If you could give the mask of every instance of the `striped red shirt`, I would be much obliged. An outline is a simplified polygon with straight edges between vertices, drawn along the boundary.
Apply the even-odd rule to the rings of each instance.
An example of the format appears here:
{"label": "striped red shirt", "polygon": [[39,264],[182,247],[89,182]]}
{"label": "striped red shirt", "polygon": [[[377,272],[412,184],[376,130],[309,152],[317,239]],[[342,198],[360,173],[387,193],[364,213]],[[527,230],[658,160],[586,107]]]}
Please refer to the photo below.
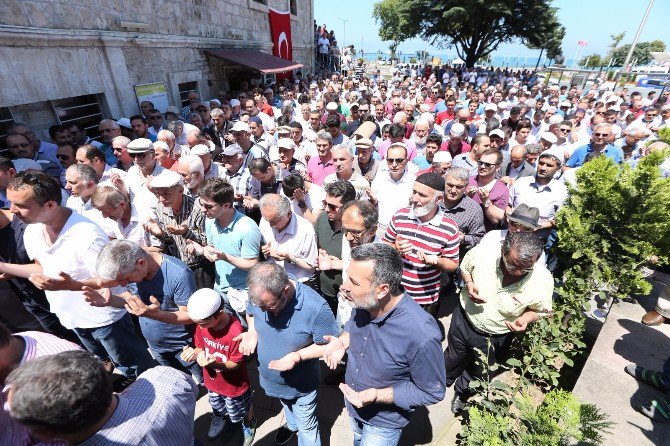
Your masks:
{"label": "striped red shirt", "polygon": [[458,226],[453,220],[445,216],[442,212],[438,212],[434,218],[425,223],[411,217],[409,208],[403,208],[393,216],[382,241],[394,243],[399,236],[413,244],[414,248],[410,253],[403,255],[403,273],[402,284],[408,294],[418,303],[423,305],[435,302],[439,296],[441,274],[437,267],[432,265],[427,265],[419,260],[417,256],[417,250],[422,250],[427,254],[447,258],[455,262],[459,262],[459,249]]}

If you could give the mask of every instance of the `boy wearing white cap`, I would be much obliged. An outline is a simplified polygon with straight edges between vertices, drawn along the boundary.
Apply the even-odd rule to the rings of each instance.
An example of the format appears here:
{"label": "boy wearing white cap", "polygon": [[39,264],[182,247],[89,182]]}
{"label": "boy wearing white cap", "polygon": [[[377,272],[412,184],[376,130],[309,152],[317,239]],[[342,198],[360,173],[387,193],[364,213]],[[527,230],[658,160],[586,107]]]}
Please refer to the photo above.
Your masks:
{"label": "boy wearing white cap", "polygon": [[238,424],[241,420],[245,446],[251,445],[255,437],[256,423],[252,408],[253,396],[243,354],[239,350],[240,341],[235,339],[243,332],[240,320],[224,311],[224,304],[219,293],[211,289],[205,288],[197,290],[190,298],[187,307],[188,315],[196,324],[194,339],[195,348],[185,346],[181,358],[188,362],[196,360],[203,369],[204,382],[213,411],[212,419],[208,435],[209,439],[215,438],[224,430],[227,420]]}

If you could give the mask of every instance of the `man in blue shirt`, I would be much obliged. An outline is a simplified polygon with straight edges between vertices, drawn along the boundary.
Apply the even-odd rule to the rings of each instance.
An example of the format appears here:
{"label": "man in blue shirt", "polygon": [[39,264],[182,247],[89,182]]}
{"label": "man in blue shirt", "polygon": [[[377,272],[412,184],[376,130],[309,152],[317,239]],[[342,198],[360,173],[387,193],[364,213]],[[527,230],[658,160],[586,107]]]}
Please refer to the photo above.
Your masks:
{"label": "man in blue shirt", "polygon": [[239,317],[239,312],[243,312],[244,308],[232,308],[228,294],[231,289],[245,289],[248,270],[257,263],[260,251],[261,234],[257,224],[250,218],[241,213],[234,208],[235,190],[226,180],[219,178],[211,178],[204,181],[200,191],[200,204],[207,218],[205,225],[205,232],[208,243],[205,247],[189,240],[190,249],[199,254],[203,255],[210,261],[215,263],[216,273],[214,289],[220,293],[229,312],[233,312]]}
{"label": "man in blue shirt", "polygon": [[360,245],[351,251],[351,262],[347,270],[347,280],[339,290],[355,309],[340,338],[327,337],[329,344],[324,350],[324,360],[331,369],[335,368],[347,349],[349,353],[345,381],[340,387],[344,395],[354,435],[354,445],[376,444],[397,445],[404,427],[408,424],[411,413],[416,407],[434,404],[442,400],[445,394],[445,365],[440,342],[441,335],[435,320],[410,297],[404,294],[401,285],[403,264],[399,253],[390,246],[380,243]]}
{"label": "man in blue shirt", "polygon": [[248,331],[236,337],[233,341],[240,341],[240,352],[249,356],[258,347],[259,375],[260,383],[267,395],[280,399],[286,418],[286,424],[279,428],[275,435],[275,444],[282,445],[288,443],[297,430],[299,446],[317,446],[321,444],[316,408],[317,389],[319,384],[319,361],[328,337],[336,336],[339,332],[334,316],[325,300],[315,291],[288,275],[282,267],[274,263],[264,262],[256,265],[250,270],[247,280],[249,291],[249,303],[247,310]]}
{"label": "man in blue shirt", "polygon": [[607,141],[611,134],[612,128],[610,123],[600,123],[594,127],[591,137],[591,142],[576,149],[566,163],[565,169],[579,167],[583,164],[587,154],[592,152],[601,153],[613,159],[616,164],[622,163],[624,159],[624,155],[622,149],[607,143]]}
{"label": "man in blue shirt", "polygon": [[171,367],[193,375],[202,383],[202,371],[196,362],[185,363],[180,357],[184,347],[192,344],[194,326],[187,312],[187,305],[190,297],[196,290],[194,274],[183,261],[154,251],[146,251],[136,243],[126,240],[113,240],[101,250],[96,263],[96,274],[100,279],[125,287],[132,283],[137,285],[137,295],[128,291],[117,296],[104,289],[99,291],[87,289],[84,294],[92,305],[124,307],[132,314],[138,316],[142,332],[156,360],[162,365]]}

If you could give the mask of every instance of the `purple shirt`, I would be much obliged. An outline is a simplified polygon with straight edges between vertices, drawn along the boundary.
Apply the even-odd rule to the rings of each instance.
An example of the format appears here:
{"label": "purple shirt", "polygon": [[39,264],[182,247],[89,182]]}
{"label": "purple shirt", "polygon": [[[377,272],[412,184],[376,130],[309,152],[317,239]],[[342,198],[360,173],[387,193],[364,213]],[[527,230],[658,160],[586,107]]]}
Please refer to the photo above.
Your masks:
{"label": "purple shirt", "polygon": [[[495,180],[493,187],[489,193],[489,199],[491,204],[501,209],[506,209],[509,202],[509,190],[505,184],[499,180]],[[486,232],[493,230],[498,228],[498,224],[495,224],[490,221],[484,211],[484,224]],[[479,187],[477,181],[478,176],[472,176],[469,181],[468,188],[472,186]],[[478,193],[471,197],[477,204],[482,205],[482,201]]]}
{"label": "purple shirt", "polygon": [[312,182],[318,185],[323,187],[324,179],[329,175],[335,172],[334,162],[333,164],[332,158],[324,164],[319,156],[314,156],[309,159],[307,167],[308,174]]}

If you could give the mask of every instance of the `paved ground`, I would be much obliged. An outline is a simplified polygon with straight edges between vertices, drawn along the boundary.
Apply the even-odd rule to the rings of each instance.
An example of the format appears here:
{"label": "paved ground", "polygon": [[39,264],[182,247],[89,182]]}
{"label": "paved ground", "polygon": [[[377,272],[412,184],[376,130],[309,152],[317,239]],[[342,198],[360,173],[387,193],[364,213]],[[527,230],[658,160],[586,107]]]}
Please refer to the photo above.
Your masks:
{"label": "paved ground", "polygon": [[[445,446],[454,444],[453,435],[449,428],[455,424],[460,425],[450,412],[450,403],[453,396],[453,389],[448,389],[445,399],[440,403],[426,409],[422,408],[414,413],[410,423],[405,429],[400,444],[405,445],[436,445]],[[336,386],[322,385],[319,390],[318,407],[322,444],[336,446],[352,444],[352,436],[343,402],[342,394]],[[263,446],[272,446],[274,442],[274,431],[285,422],[281,406],[278,400],[266,396],[258,384],[258,374],[254,360],[247,364],[253,388],[258,389],[255,394],[254,407],[259,424],[254,445]],[[242,445],[242,433],[237,431],[224,432],[222,436],[212,441],[208,441],[206,436],[211,418],[211,410],[205,394],[197,403],[195,426],[196,435],[206,446],[223,445]],[[448,304],[442,306],[440,321],[448,329],[450,321],[450,315],[456,303],[456,295],[447,297]],[[329,373],[328,369],[322,364],[322,377]],[[295,438],[290,445],[297,445]]]}
{"label": "paved ground", "polygon": [[[639,302],[631,303],[621,302],[612,308],[573,391],[582,401],[595,404],[610,415],[611,420],[616,423],[603,445],[608,446],[633,445],[637,446],[656,445],[670,445],[670,424],[652,422],[631,407],[631,402],[637,399],[647,400],[659,397],[661,392],[650,386],[639,382],[625,373],[624,367],[631,362],[657,370],[661,369],[663,363],[670,355],[670,324],[665,324],[659,327],[647,327],[639,322],[646,311],[654,308],[657,296],[663,285],[656,280],[651,279],[655,291],[650,296],[641,298]],[[670,284],[670,276],[657,274],[657,279]]]}

